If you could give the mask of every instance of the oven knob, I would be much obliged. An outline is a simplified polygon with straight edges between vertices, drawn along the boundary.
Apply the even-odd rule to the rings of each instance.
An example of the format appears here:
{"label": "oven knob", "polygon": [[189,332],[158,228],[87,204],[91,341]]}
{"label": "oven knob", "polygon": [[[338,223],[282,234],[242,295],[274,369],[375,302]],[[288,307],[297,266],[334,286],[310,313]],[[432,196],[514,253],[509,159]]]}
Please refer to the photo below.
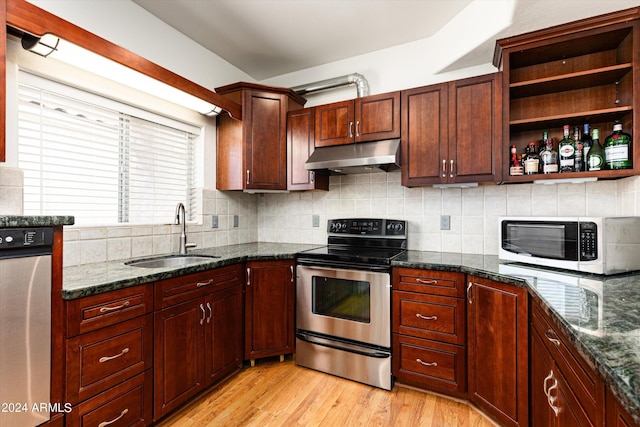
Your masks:
{"label": "oven knob", "polygon": [[402,231],[403,229],[403,224],[399,222],[394,225],[394,230],[398,232]]}

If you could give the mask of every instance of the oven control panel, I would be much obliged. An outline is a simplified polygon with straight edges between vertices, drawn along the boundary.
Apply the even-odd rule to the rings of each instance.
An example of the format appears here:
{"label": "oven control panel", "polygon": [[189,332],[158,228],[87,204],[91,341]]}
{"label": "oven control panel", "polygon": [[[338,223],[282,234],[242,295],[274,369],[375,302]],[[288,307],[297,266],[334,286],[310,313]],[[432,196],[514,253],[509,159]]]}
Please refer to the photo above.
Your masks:
{"label": "oven control panel", "polygon": [[406,221],[402,220],[376,219],[335,219],[328,221],[328,232],[333,234],[348,235],[385,236],[406,236]]}

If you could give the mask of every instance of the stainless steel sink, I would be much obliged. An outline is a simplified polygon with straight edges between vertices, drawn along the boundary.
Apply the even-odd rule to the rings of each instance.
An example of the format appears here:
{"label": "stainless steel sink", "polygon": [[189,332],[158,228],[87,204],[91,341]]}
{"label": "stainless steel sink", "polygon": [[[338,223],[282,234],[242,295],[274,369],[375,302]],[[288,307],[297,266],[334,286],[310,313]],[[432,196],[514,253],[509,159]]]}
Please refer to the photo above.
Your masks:
{"label": "stainless steel sink", "polygon": [[133,267],[150,268],[170,268],[183,267],[199,263],[210,261],[221,257],[210,255],[167,255],[157,257],[125,262],[125,264]]}

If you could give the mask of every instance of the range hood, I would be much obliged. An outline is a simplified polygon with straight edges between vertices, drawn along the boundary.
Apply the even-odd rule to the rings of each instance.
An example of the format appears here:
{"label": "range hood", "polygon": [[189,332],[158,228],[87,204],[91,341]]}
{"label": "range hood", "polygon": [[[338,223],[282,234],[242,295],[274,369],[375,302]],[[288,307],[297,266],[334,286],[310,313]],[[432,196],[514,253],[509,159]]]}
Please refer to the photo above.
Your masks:
{"label": "range hood", "polygon": [[305,164],[305,169],[310,170],[328,172],[332,174],[353,174],[383,171],[387,172],[400,169],[400,139],[389,139],[377,141],[316,148]]}

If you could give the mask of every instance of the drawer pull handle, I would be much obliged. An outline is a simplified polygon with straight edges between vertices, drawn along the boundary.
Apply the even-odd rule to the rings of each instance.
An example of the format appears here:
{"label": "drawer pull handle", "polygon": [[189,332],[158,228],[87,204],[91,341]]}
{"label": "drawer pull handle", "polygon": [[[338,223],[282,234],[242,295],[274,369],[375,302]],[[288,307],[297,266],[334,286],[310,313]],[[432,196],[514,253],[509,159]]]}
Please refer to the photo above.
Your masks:
{"label": "drawer pull handle", "polygon": [[129,348],[125,348],[118,354],[113,356],[109,356],[101,357],[99,360],[100,363],[103,363],[116,358],[120,357],[129,352]]}
{"label": "drawer pull handle", "polygon": [[436,320],[439,318],[436,316],[425,316],[418,313],[416,313],[416,317],[425,320]]}
{"label": "drawer pull handle", "polygon": [[418,358],[419,359],[416,359],[417,362],[425,366],[434,367],[438,366],[437,362],[425,362]]}
{"label": "drawer pull handle", "polygon": [[437,284],[437,280],[426,280],[418,278],[416,278],[416,282],[424,284]]}
{"label": "drawer pull handle", "polygon": [[551,342],[558,347],[559,347],[561,343],[557,338],[553,338],[553,336],[556,336],[554,332],[550,329],[548,329],[545,333],[545,337]]}
{"label": "drawer pull handle", "polygon": [[122,309],[123,308],[128,307],[130,303],[129,301],[125,301],[125,302],[117,306],[110,307],[106,306],[105,307],[101,307],[99,311],[102,313],[104,313]]}
{"label": "drawer pull handle", "polygon": [[124,409],[119,416],[114,419],[110,421],[106,421],[102,422],[97,426],[99,427],[105,427],[112,424],[116,422],[122,418],[128,413],[128,409]]}
{"label": "drawer pull handle", "polygon": [[213,283],[213,279],[211,279],[205,282],[198,282],[196,285],[197,288],[202,287],[210,285]]}

